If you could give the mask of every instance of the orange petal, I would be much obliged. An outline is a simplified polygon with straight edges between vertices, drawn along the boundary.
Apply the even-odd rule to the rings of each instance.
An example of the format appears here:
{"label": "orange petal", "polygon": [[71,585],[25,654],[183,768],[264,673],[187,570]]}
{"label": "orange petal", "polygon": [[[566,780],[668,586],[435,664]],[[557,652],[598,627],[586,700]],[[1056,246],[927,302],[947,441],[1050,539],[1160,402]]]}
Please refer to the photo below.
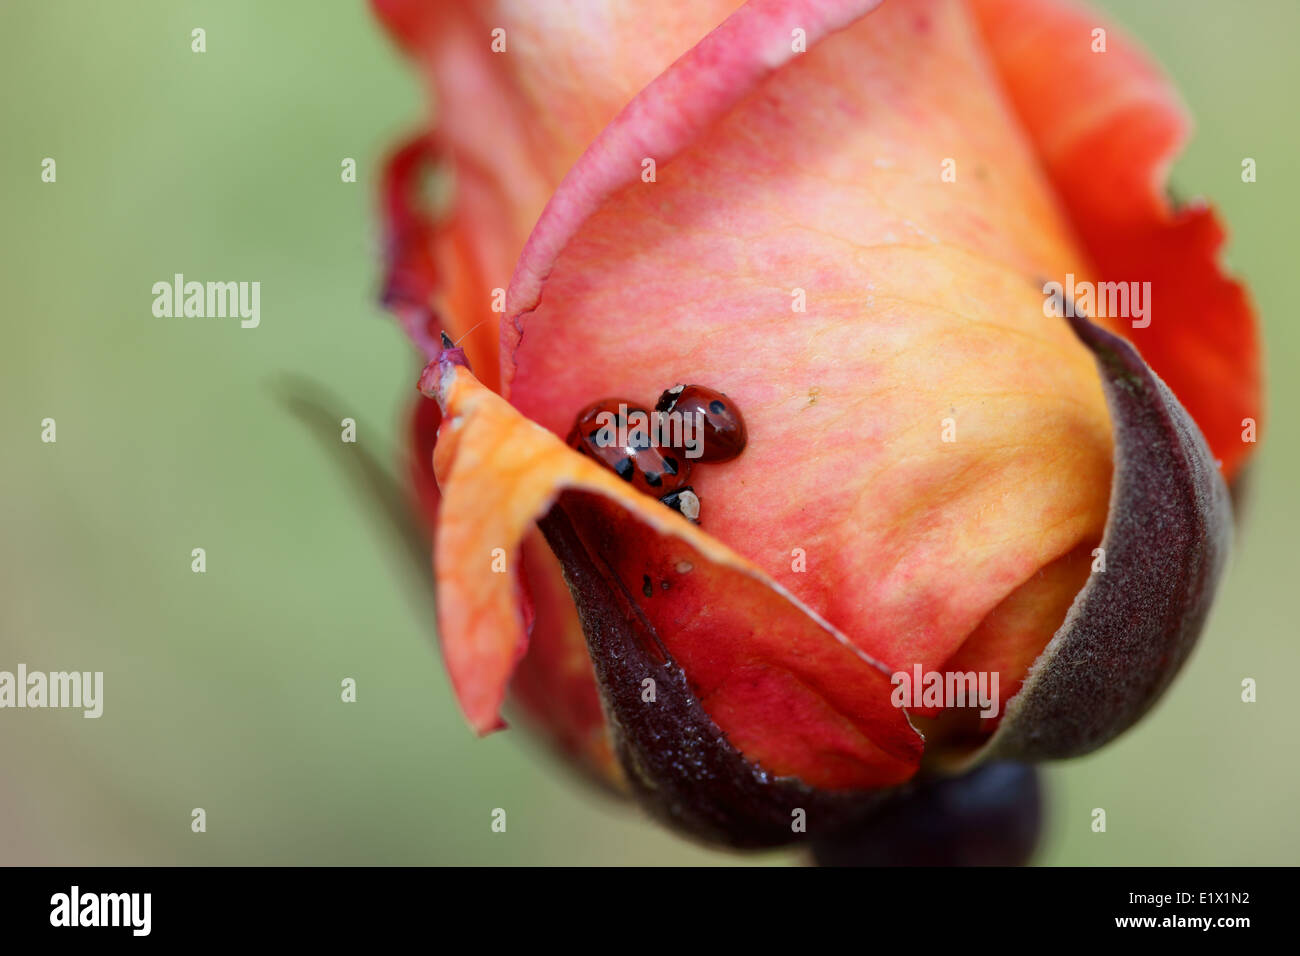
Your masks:
{"label": "orange petal", "polygon": [[473,168],[457,168],[455,195],[448,209],[434,209],[427,189],[433,176],[448,177],[445,149],[430,136],[420,133],[395,150],[384,165],[381,182],[386,268],[382,301],[395,314],[414,343],[428,358],[440,351],[439,335],[445,332],[463,347],[490,387],[497,386],[498,314],[491,309],[492,275],[486,270],[496,262],[496,283],[502,287],[514,252],[504,225],[500,198]]}
{"label": "orange petal", "polygon": [[[1174,209],[1164,194],[1169,168],[1188,136],[1191,123],[1173,88],[1136,45],[1095,12],[1063,0],[970,0],[1004,87],[1094,267],[1093,281],[1151,281],[1151,325],[1138,329],[1123,321],[1106,324],[1131,340],[1196,421],[1228,479],[1234,477],[1254,446],[1241,441],[1244,417],[1259,419],[1262,404],[1258,332],[1254,312],[1243,285],[1225,276],[1217,260],[1225,235],[1213,211],[1201,202]],[[1106,52],[1093,53],[1093,29],[1106,29]]]}
{"label": "orange petal", "polygon": [[440,496],[432,464],[434,448],[441,419],[441,414],[436,403],[421,401],[412,409],[408,426],[410,456],[408,462],[408,473],[420,515],[431,532],[436,525]]}
{"label": "orange petal", "polygon": [[[609,570],[635,596],[649,579],[660,589],[636,606],[664,640],[666,651],[681,663],[710,717],[749,760],[776,774],[796,776],[810,785],[836,788],[881,787],[908,779],[919,763],[921,743],[902,712],[890,704],[889,672],[797,601],[759,569],[658,502],[640,494],[527,419],[448,357],[425,373],[444,411],[434,464],[443,496],[436,550],[440,632],[453,684],[471,724],[482,733],[501,726],[498,714],[507,684],[527,644],[516,573],[493,573],[493,560],[515,567],[521,544],[563,490],[585,491],[607,502],[643,547],[623,554]],[[783,725],[778,699],[792,702]]]}
{"label": "orange petal", "polygon": [[[1024,677],[1043,648],[1042,621],[1063,621],[1077,595],[1087,581],[1093,561],[1092,546],[1090,541],[1049,564],[1009,595],[991,611],[957,651],[938,669],[943,673],[985,672],[998,675],[996,714],[984,719],[972,708],[951,708],[945,713],[943,725],[921,724],[927,737],[927,750],[979,740],[996,729],[1009,701],[1020,688]],[[912,715],[937,716],[937,710],[914,710]]]}
{"label": "orange petal", "polygon": [[[539,534],[531,531],[523,540],[520,560],[523,580],[523,615],[530,622],[528,651],[519,663],[510,692],[535,727],[550,738],[557,748],[603,781],[621,787],[622,771],[615,759],[581,625],[575,607],[561,577],[559,565]],[[442,414],[436,401],[422,400],[414,407],[410,421],[411,454],[409,471],[416,500],[431,537],[435,539],[441,498],[432,461]]]}
{"label": "orange petal", "polygon": [[[1110,484],[1111,433],[1095,366],[1063,321],[1044,317],[1041,277],[1083,268],[1032,153],[1024,146],[960,1],[918,0],[863,13],[871,4],[800,4],[809,52],[792,54],[786,4],[749,4],[649,86],[591,147],[556,194],[529,242],[511,287],[503,339],[508,396],[523,413],[562,435],[582,405],[608,394],[648,403],[673,382],[698,382],[727,392],[743,410],[749,429],[749,450],[726,466],[697,470],[693,483],[705,506],[704,526],[844,632],[867,654],[896,668],[941,666],[1005,598],[1063,555],[1102,536]],[[1061,621],[1057,615],[1032,629],[1037,651]],[[957,182],[943,182],[944,159],[958,157]],[[642,181],[643,157],[656,159],[656,181]],[[806,294],[806,312],[791,309],[799,289]]]}
{"label": "orange petal", "polygon": [[[497,342],[500,311],[492,311],[494,290],[506,288],[522,247],[552,191],[581,152],[631,97],[728,14],[738,0],[699,0],[688,5],[660,4],[620,7],[597,2],[519,4],[503,2],[426,2],[422,0],[371,0],[377,16],[425,72],[435,105],[432,114],[439,154],[453,173],[451,207],[435,229],[411,234],[409,260],[436,264],[438,275],[437,324],[457,339],[469,332],[464,345],[481,380],[496,388],[495,358],[487,359]],[[405,323],[417,344],[431,357],[437,337],[423,334],[419,317]],[[505,53],[492,52],[493,30],[504,30]]]}
{"label": "orange petal", "polygon": [[[371,0],[375,12],[406,51],[426,70],[438,102],[434,120],[456,153],[492,174],[519,204],[525,230],[532,225],[550,192],[590,143],[626,103],[740,5],[740,0],[694,0],[690,3],[613,4],[604,0],[528,3],[493,0],[454,2],[434,0]],[[505,44],[503,52],[493,52],[493,41]]]}

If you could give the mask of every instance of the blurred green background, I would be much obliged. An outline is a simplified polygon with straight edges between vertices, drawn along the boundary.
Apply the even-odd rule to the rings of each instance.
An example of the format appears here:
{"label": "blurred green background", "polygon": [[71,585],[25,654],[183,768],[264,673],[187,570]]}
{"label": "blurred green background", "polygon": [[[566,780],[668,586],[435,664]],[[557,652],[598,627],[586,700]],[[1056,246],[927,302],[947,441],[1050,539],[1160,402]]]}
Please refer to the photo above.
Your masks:
{"label": "blurred green background", "polygon": [[[724,863],[794,861],[795,855],[736,856],[699,849],[594,794],[562,771],[522,729],[476,741],[456,708],[433,643],[425,565],[413,561],[339,462],[343,447],[395,465],[417,365],[410,349],[373,300],[378,278],[373,183],[384,151],[424,115],[419,85],[360,3],[7,0],[0,8],[0,196],[3,337],[0,349],[0,668],[104,670],[105,716],[88,721],[77,711],[0,711],[0,863],[187,863]],[[1285,0],[1224,4],[1203,0],[1104,4],[1153,50],[1175,78],[1198,121],[1198,135],[1174,171],[1179,195],[1211,195],[1234,230],[1227,260],[1250,281],[1264,320],[1271,382],[1270,412],[1247,529],[1208,633],[1174,691],[1138,729],[1093,757],[1051,768],[1046,863],[1284,864],[1300,858],[1300,778],[1295,745],[1300,699],[1286,681],[1300,674],[1296,582],[1300,325],[1293,318],[1300,138],[1292,98],[1300,83],[1300,4]],[[173,275],[262,281],[262,327],[243,331],[233,319],[154,319],[150,286]],[[272,385],[295,373],[329,389],[327,444],[286,409]],[[356,418],[360,446],[340,446],[333,422]],[[1258,680],[1259,703],[1239,702],[1241,678]],[[1241,157],[1258,160],[1258,183],[1240,183]],[[340,704],[342,678],[358,680],[358,703]],[[1090,832],[1091,808],[1107,808],[1108,833]],[[359,183],[340,182],[342,158],[357,159]],[[207,53],[190,53],[190,30],[207,29]],[[57,419],[57,444],[40,443],[40,421]],[[41,159],[57,159],[57,184],[40,182]],[[508,833],[490,832],[494,807],[508,809]],[[207,549],[207,574],[190,572],[193,547]],[[207,810],[207,833],[191,833],[191,808]]]}

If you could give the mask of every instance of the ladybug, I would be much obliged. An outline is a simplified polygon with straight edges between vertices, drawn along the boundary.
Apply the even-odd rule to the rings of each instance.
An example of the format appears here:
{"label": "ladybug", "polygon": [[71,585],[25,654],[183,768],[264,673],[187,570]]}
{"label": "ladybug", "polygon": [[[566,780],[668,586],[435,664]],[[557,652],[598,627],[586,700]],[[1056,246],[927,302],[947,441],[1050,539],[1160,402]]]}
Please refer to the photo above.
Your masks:
{"label": "ladybug", "polygon": [[598,401],[586,407],[579,414],[567,439],[569,446],[600,463],[644,493],[659,498],[678,491],[686,485],[690,471],[690,463],[677,450],[655,446],[652,442],[651,423],[653,418],[645,408],[623,399],[611,398]]}
{"label": "ladybug", "polygon": [[678,384],[662,393],[655,407],[657,413],[677,412],[700,423],[700,441],[699,454],[691,457],[702,463],[726,462],[737,457],[744,451],[747,441],[747,430],[739,409],[725,394],[705,386]]}

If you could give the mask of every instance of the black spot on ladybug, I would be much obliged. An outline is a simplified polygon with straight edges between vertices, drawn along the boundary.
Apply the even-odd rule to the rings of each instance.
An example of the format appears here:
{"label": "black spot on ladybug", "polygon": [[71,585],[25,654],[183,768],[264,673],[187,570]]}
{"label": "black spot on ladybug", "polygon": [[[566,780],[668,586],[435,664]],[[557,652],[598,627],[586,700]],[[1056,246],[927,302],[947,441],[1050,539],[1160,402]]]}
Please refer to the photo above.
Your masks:
{"label": "black spot on ladybug", "polygon": [[657,488],[662,486],[662,477],[660,473],[651,471],[647,471],[643,473],[646,483],[652,487]]}
{"label": "black spot on ladybug", "polygon": [[642,592],[646,598],[651,598],[653,595],[653,588],[651,580],[648,575],[643,575]]}
{"label": "black spot on ladybug", "polygon": [[633,480],[635,468],[632,460],[629,456],[619,460],[614,467],[616,474],[624,480],[630,482]]}
{"label": "black spot on ladybug", "polygon": [[726,411],[726,407],[724,403],[717,400],[715,400],[709,403],[709,408],[712,413],[716,415],[721,415]]}

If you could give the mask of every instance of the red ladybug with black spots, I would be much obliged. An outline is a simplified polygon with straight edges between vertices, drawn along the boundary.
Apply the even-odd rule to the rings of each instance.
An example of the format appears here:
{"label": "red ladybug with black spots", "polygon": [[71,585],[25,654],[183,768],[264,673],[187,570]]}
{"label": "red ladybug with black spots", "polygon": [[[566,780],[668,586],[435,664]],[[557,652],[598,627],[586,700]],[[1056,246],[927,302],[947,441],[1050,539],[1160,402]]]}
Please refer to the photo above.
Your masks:
{"label": "red ladybug with black spots", "polygon": [[676,413],[693,418],[701,429],[700,453],[694,460],[701,463],[718,463],[733,460],[743,452],[747,443],[747,429],[739,408],[722,392],[697,384],[678,384],[662,393],[655,407],[656,413]]}
{"label": "red ladybug with black spots", "polygon": [[576,450],[594,459],[644,493],[660,497],[679,491],[688,482],[691,465],[677,449],[658,447],[652,440],[652,416],[646,409],[624,399],[610,398],[593,403],[580,412],[568,437],[568,444]]}

